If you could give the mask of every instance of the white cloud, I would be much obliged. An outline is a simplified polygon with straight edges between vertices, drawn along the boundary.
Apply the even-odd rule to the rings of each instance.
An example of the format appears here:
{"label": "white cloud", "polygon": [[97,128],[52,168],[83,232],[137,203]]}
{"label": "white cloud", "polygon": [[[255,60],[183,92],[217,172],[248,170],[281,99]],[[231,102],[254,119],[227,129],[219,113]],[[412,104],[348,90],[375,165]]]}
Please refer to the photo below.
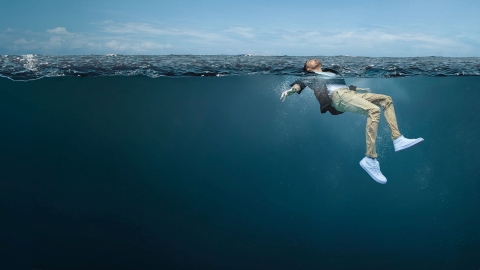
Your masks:
{"label": "white cloud", "polygon": [[227,32],[231,32],[246,38],[254,38],[255,36],[253,33],[254,29],[249,27],[233,27],[226,30],[224,31]]}
{"label": "white cloud", "polygon": [[129,46],[127,46],[124,44],[120,44],[119,42],[115,41],[109,41],[111,42],[106,42],[105,45],[108,49],[109,48],[115,50],[124,50]]}
{"label": "white cloud", "polygon": [[125,51],[146,52],[153,50],[156,50],[170,48],[173,46],[169,44],[160,44],[153,42],[143,42],[139,43],[125,42],[119,42],[115,40],[113,40],[105,43],[104,44],[105,47],[112,50],[121,52]]}
{"label": "white cloud", "polygon": [[140,44],[139,43],[139,48],[142,50],[146,51],[154,49],[161,49],[170,48],[173,46],[170,44],[160,44],[153,42],[144,42]]}
{"label": "white cloud", "polygon": [[[156,40],[145,40],[145,37],[128,38],[122,35],[110,35],[86,34],[76,34],[72,33],[60,35],[51,35],[47,33],[37,33],[30,31],[20,31],[23,36],[4,36],[5,38],[0,39],[0,49],[5,48],[13,53],[24,54],[24,53],[45,54],[61,54],[66,53],[85,54],[96,53],[100,54],[113,52],[118,53],[134,54],[138,53],[149,54],[155,53],[158,54],[165,53],[174,46],[166,42],[159,42]],[[64,33],[64,30],[53,29],[55,33]]]}
{"label": "white cloud", "polygon": [[67,28],[62,27],[58,27],[53,29],[48,29],[46,30],[48,33],[62,35],[71,35],[71,33],[70,33],[65,29]]}
{"label": "white cloud", "polygon": [[403,56],[432,55],[432,50],[435,52],[445,52],[446,55],[456,56],[459,52],[466,51],[473,51],[472,47],[454,38],[449,38],[421,33],[389,32],[381,29],[358,29],[353,31],[323,32],[319,31],[301,32],[292,32],[281,34],[276,42],[272,42],[272,45],[279,44],[283,46],[291,47],[312,48],[308,50],[320,54],[327,52],[331,54],[371,55],[374,56]]}
{"label": "white cloud", "polygon": [[165,30],[167,29],[156,28],[144,23],[134,23],[116,24],[106,23],[110,25],[104,27],[104,31],[109,33],[122,34],[145,34],[158,35],[173,34],[175,33],[175,29]]}
{"label": "white cloud", "polygon": [[109,24],[102,29],[106,32],[113,34],[129,34],[139,36],[143,35],[162,36],[176,36],[174,37],[183,36],[196,38],[193,40],[189,40],[189,42],[201,43],[210,42],[230,42],[235,41],[228,37],[222,35],[218,33],[211,32],[207,32],[202,30],[189,28],[168,28],[156,27],[149,24],[143,23],[125,23],[123,24]]}
{"label": "white cloud", "polygon": [[61,47],[65,42],[65,40],[59,37],[51,37],[47,43],[46,45],[48,48],[57,47]]}
{"label": "white cloud", "polygon": [[15,45],[24,45],[31,44],[35,43],[35,39],[34,41],[33,39],[29,41],[24,38],[20,38],[22,39],[19,39],[15,41],[14,42]]}
{"label": "white cloud", "polygon": [[[12,47],[15,49],[31,50],[35,50],[39,48],[39,43],[35,40],[34,39],[28,40],[25,38],[21,38],[14,41]],[[26,52],[28,52],[27,50]]]}
{"label": "white cloud", "polygon": [[15,30],[9,27],[6,29],[6,32],[14,32]]}
{"label": "white cloud", "polygon": [[131,22],[122,24],[106,21],[97,24],[102,32],[82,33],[70,33],[64,27],[59,27],[42,32],[35,32],[9,28],[5,31],[0,32],[0,50],[10,53],[43,53],[50,54],[63,53],[88,54],[92,53],[159,54],[169,53],[180,54],[239,54],[246,53],[266,55],[334,55],[380,56],[478,56],[480,42],[478,38],[465,35],[441,36],[429,33],[400,31],[388,28],[370,28],[350,29],[342,31],[324,30],[307,31],[278,29],[274,30],[246,27],[228,27],[215,31],[188,27],[176,28],[163,25]]}

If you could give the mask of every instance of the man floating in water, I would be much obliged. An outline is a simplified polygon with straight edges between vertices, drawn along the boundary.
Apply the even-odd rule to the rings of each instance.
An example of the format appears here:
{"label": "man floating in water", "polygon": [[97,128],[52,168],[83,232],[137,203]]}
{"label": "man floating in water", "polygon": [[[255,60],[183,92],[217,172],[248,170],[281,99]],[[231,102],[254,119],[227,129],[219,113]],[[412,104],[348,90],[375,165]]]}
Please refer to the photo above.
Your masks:
{"label": "man floating in water", "polygon": [[321,113],[329,112],[333,115],[341,114],[344,112],[350,112],[367,115],[366,132],[366,156],[360,162],[360,166],[378,183],[385,184],[387,180],[380,170],[375,144],[380,116],[380,110],[377,105],[382,106],[386,120],[391,131],[391,136],[395,151],[399,151],[415,145],[423,141],[423,138],[411,139],[405,138],[399,131],[393,104],[391,97],[386,95],[370,93],[369,88],[363,89],[352,85],[347,86],[344,79],[334,70],[326,68],[322,69],[322,63],[316,59],[307,60],[304,66],[304,71],[313,75],[298,80],[291,84],[291,88],[285,91],[280,95],[283,102],[287,96],[296,93],[300,94],[307,86],[313,90],[316,97],[320,104]]}

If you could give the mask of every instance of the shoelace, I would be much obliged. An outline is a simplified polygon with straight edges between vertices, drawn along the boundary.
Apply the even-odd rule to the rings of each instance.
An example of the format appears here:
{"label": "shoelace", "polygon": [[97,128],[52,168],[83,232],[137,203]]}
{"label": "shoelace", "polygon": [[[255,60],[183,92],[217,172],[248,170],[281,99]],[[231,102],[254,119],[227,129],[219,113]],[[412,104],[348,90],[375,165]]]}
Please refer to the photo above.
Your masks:
{"label": "shoelace", "polygon": [[376,161],[374,163],[374,167],[378,174],[380,172],[379,163],[380,162]]}
{"label": "shoelace", "polygon": [[373,163],[373,169],[378,173],[380,172],[379,163],[379,162],[374,160],[372,161]]}

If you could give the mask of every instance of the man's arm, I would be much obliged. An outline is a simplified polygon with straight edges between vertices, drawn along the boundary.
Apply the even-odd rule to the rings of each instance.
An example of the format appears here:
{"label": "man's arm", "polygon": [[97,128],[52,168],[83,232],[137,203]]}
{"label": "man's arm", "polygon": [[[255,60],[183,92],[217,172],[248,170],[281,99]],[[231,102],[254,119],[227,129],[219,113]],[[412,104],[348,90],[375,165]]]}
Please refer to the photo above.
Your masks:
{"label": "man's arm", "polygon": [[370,90],[370,88],[359,88],[353,85],[351,85],[350,84],[349,89],[357,92],[358,93],[368,93],[372,92]]}
{"label": "man's arm", "polygon": [[371,93],[370,88],[356,88],[356,92],[361,93]]}
{"label": "man's arm", "polygon": [[293,86],[289,89],[283,92],[282,91],[281,98],[279,98],[283,101],[281,102],[285,101],[286,97],[295,93],[297,93],[301,91],[302,90],[300,85],[298,84],[293,84]]}

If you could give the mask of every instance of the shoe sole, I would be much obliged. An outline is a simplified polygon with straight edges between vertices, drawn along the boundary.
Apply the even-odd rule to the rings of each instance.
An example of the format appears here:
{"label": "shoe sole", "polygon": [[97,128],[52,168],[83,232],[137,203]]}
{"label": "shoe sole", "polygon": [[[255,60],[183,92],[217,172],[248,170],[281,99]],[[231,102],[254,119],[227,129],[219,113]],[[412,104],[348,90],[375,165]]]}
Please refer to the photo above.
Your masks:
{"label": "shoe sole", "polygon": [[425,140],[423,138],[419,138],[417,139],[411,143],[406,145],[399,149],[395,149],[395,152],[397,152],[411,147],[417,145]]}
{"label": "shoe sole", "polygon": [[386,184],[387,180],[386,179],[383,183],[383,181],[378,179],[369,172],[367,168],[363,163],[363,158],[359,163],[362,168],[370,175],[372,179],[381,184]]}

